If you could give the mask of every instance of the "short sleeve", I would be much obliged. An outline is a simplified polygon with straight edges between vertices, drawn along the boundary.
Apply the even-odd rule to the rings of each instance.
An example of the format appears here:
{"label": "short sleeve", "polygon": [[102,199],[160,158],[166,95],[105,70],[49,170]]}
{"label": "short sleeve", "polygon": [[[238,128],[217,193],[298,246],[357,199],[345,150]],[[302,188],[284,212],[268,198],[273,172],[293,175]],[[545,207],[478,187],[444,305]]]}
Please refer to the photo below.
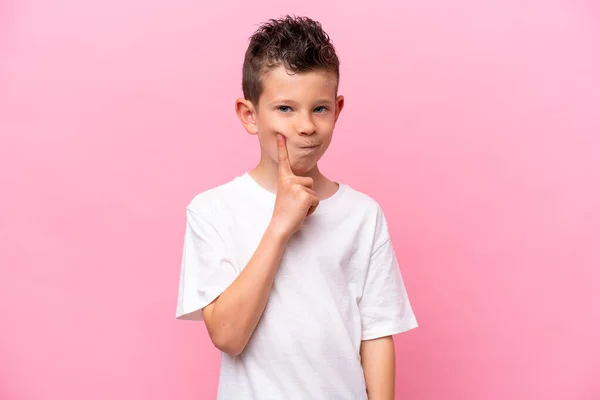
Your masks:
{"label": "short sleeve", "polygon": [[176,319],[203,321],[202,309],[215,299],[236,279],[237,275],[233,260],[228,253],[226,246],[218,232],[217,228],[202,216],[187,208],[187,220],[184,238],[176,314]]}
{"label": "short sleeve", "polygon": [[392,244],[383,215],[380,215],[380,224],[378,237],[384,242],[375,246],[370,259],[363,292],[358,304],[361,316],[362,330],[362,341],[400,333],[416,328],[418,325],[410,303]]}

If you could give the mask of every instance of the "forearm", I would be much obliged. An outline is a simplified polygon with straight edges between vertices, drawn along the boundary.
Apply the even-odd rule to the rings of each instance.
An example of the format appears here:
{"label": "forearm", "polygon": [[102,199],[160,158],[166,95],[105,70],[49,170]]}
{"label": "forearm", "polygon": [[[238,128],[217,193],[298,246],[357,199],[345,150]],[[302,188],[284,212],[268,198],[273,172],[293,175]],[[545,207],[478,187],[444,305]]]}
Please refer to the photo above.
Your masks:
{"label": "forearm", "polygon": [[251,259],[233,283],[212,303],[203,310],[205,322],[211,339],[217,348],[229,354],[236,355],[242,352],[255,329],[265,308],[275,276],[288,240],[288,236],[277,231],[269,226]]}
{"label": "forearm", "polygon": [[362,341],[360,351],[362,364],[365,378],[368,397],[369,400],[393,400],[395,389],[395,358],[394,343],[391,335],[377,339]]}

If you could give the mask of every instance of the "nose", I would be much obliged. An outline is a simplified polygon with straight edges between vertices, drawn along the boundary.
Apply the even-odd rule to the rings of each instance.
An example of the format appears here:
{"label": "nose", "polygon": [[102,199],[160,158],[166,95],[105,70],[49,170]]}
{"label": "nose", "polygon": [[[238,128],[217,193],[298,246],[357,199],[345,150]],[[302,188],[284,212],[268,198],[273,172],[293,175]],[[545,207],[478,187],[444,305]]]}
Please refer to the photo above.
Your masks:
{"label": "nose", "polygon": [[310,116],[305,116],[307,117],[301,117],[298,127],[298,134],[302,136],[309,136],[315,133],[316,131],[316,126],[315,124]]}

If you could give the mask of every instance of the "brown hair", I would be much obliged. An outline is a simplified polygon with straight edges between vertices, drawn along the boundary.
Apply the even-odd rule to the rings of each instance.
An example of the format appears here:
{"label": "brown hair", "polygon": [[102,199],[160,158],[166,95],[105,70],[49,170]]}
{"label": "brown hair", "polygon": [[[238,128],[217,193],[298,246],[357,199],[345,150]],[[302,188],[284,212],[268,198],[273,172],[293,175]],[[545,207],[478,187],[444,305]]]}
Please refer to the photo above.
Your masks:
{"label": "brown hair", "polygon": [[320,69],[334,72],[339,84],[339,59],[327,33],[323,30],[320,23],[307,17],[293,17],[288,15],[279,19],[272,19],[262,24],[251,37],[245,56],[243,68],[242,86],[244,97],[256,106],[262,93],[262,75],[270,69],[282,65],[291,73],[305,72]]}

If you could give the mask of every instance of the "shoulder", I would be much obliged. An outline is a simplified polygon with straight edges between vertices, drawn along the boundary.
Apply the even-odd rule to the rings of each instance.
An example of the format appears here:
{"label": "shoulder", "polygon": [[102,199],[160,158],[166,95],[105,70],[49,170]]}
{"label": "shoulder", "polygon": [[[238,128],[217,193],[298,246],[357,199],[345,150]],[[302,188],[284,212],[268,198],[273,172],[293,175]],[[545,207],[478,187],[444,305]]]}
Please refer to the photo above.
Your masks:
{"label": "shoulder", "polygon": [[378,217],[383,215],[383,211],[381,206],[375,198],[346,184],[342,184],[344,206],[348,208],[354,212],[358,212],[368,217]]}
{"label": "shoulder", "polygon": [[212,187],[197,194],[189,201],[186,208],[188,212],[198,216],[202,215],[213,214],[217,212],[220,206],[233,202],[239,202],[242,197],[240,194],[243,190],[241,183],[240,184],[241,177],[238,176],[226,182],[217,186]]}
{"label": "shoulder", "polygon": [[376,247],[389,240],[389,234],[387,220],[381,205],[375,198],[348,185],[344,185],[340,205],[345,218],[349,220],[356,220],[361,229],[366,229],[373,240],[373,245]]}

